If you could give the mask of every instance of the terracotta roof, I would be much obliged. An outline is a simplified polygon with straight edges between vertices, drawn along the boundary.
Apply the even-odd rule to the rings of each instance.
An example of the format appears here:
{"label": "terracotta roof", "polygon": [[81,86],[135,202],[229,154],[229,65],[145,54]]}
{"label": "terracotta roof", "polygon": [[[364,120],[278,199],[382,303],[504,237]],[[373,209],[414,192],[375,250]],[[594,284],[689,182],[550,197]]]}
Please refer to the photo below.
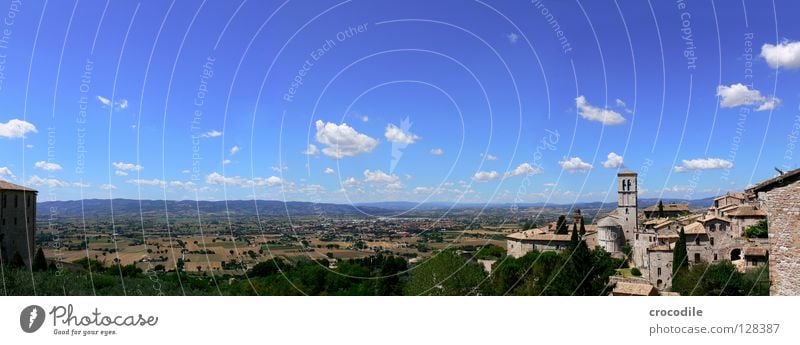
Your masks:
{"label": "terracotta roof", "polygon": [[754,205],[740,205],[737,209],[728,213],[727,212],[727,216],[734,217],[765,217],[767,216],[766,212],[760,209]]}
{"label": "terracotta roof", "polygon": [[759,183],[755,186],[746,190],[749,193],[757,193],[763,191],[767,191],[777,187],[781,187],[794,182],[800,178],[800,169],[795,169],[769,179],[763,181]]}
{"label": "terracotta roof", "polygon": [[714,220],[719,220],[728,223],[730,223],[730,220],[717,216],[713,215],[711,216],[709,216],[704,218],[699,222],[705,223]]}
{"label": "terracotta roof", "polygon": [[723,199],[727,197],[731,197],[736,198],[742,200],[746,199],[745,193],[741,192],[728,192],[726,194],[715,198],[714,200],[719,200]]}
{"label": "terracotta roof", "polygon": [[703,223],[699,222],[695,222],[693,223],[688,225],[683,228],[685,233],[685,234],[690,235],[688,234],[696,235],[705,234],[707,233]]}
{"label": "terracotta roof", "polygon": [[665,227],[671,225],[675,221],[667,219],[655,225],[654,224],[654,229],[657,229]]}
{"label": "terracotta roof", "polygon": [[0,180],[0,190],[13,190],[22,191],[37,192],[36,190],[22,186],[11,183],[6,181]]}
{"label": "terracotta roof", "polygon": [[654,293],[655,287],[649,284],[638,283],[622,282],[617,282],[612,292],[614,294],[622,294],[640,296],[648,296]]}
{"label": "terracotta roof", "polygon": [[630,170],[625,170],[618,172],[618,175],[639,175],[635,172]]}
{"label": "terracotta roof", "polygon": [[767,248],[759,247],[750,247],[744,249],[744,255],[747,256],[755,256],[766,257],[768,252],[767,253]]}
{"label": "terracotta roof", "polygon": [[[689,211],[689,205],[687,204],[679,204],[671,203],[669,204],[663,204],[664,211],[667,212],[674,212],[679,211],[677,212]],[[644,209],[644,211],[649,212],[654,212],[658,211],[658,204],[650,206]]]}
{"label": "terracotta roof", "polygon": [[564,241],[569,242],[571,239],[571,233],[565,234],[557,234],[550,232],[543,231],[540,227],[540,229],[536,229],[528,230],[511,234],[506,237],[510,239],[520,240],[524,240],[553,241],[553,242]]}

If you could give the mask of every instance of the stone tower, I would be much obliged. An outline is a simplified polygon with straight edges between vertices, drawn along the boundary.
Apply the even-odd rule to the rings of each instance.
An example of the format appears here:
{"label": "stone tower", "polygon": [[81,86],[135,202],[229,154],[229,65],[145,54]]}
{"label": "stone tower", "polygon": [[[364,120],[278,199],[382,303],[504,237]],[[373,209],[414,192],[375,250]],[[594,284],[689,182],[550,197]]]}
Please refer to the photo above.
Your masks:
{"label": "stone tower", "polygon": [[34,241],[36,229],[36,200],[37,192],[31,189],[0,180],[0,258],[5,265],[15,253],[19,253],[26,265],[30,266],[34,253]]}
{"label": "stone tower", "polygon": [[622,227],[626,242],[632,245],[634,233],[638,227],[638,211],[637,192],[638,188],[637,184],[637,173],[629,170],[625,170],[618,173],[618,206],[617,210],[618,222]]}

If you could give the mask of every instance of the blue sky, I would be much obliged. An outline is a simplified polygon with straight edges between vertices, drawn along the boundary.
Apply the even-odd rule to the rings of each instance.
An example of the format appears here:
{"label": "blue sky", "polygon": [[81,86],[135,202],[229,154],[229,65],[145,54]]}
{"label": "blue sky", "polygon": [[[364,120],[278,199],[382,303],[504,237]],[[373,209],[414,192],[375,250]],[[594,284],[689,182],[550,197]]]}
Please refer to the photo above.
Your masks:
{"label": "blue sky", "polygon": [[800,128],[800,28],[793,15],[800,12],[800,5],[792,1],[715,3],[711,2],[577,1],[243,1],[137,1],[113,2],[85,1],[4,2],[0,25],[0,178],[39,189],[40,200],[94,198],[190,199],[215,200],[248,198],[337,202],[393,201],[536,202],[568,203],[576,201],[615,200],[614,179],[619,168],[640,172],[640,197],[701,198],[743,188],[775,174],[774,166],[787,171],[798,167],[794,144]]}

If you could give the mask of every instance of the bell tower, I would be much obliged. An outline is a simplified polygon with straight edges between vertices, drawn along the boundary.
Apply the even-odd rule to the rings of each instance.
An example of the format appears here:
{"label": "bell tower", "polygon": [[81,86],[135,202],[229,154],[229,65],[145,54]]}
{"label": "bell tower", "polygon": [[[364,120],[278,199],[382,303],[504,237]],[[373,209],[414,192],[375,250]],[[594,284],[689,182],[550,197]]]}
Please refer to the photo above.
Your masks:
{"label": "bell tower", "polygon": [[619,171],[617,176],[618,182],[618,205],[617,212],[618,222],[622,225],[625,241],[632,244],[633,240],[634,234],[638,227],[638,209],[637,192],[638,190],[637,173],[629,170]]}

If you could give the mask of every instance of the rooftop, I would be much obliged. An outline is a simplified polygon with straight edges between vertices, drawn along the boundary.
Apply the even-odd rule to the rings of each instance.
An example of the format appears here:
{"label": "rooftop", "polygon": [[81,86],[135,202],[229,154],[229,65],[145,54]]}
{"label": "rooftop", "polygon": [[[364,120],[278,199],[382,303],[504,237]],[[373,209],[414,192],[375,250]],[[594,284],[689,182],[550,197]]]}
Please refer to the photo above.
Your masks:
{"label": "rooftop", "polygon": [[792,183],[800,179],[800,169],[796,169],[784,173],[769,179],[763,181],[759,183],[755,186],[747,190],[748,193],[756,193],[764,191],[768,191],[775,188],[784,186],[788,184]]}
{"label": "rooftop", "polygon": [[683,228],[686,235],[694,235],[707,234],[706,230],[702,222],[695,222],[688,225]]}
{"label": "rooftop", "polygon": [[621,294],[639,296],[648,296],[654,293],[655,287],[649,284],[638,283],[624,282],[617,282],[613,290],[613,294]]}
{"label": "rooftop", "polygon": [[[663,210],[666,212],[688,212],[689,210],[689,205],[687,204],[680,204],[670,203],[668,204],[663,204]],[[651,206],[644,209],[644,211],[649,212],[654,212],[658,211],[658,204]]]}
{"label": "rooftop", "polygon": [[765,217],[767,216],[766,212],[760,209],[754,205],[740,205],[737,209],[727,213],[726,215],[732,217]]}
{"label": "rooftop", "polygon": [[623,175],[628,176],[632,175],[633,176],[637,175],[637,173],[633,171],[629,170],[623,170],[619,172],[618,171],[618,175]]}
{"label": "rooftop", "polygon": [[37,192],[36,190],[22,186],[18,185],[2,180],[0,180],[0,190],[11,190],[22,191]]}

